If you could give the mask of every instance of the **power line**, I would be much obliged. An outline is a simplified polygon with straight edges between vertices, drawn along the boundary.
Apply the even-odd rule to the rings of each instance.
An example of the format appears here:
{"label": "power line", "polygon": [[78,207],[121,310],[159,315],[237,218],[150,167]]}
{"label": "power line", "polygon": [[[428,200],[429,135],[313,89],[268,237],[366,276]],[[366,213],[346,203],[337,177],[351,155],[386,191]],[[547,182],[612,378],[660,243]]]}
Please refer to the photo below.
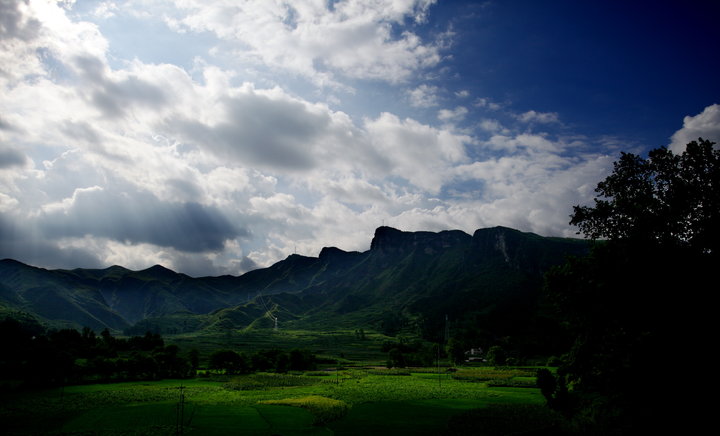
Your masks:
{"label": "power line", "polygon": [[[278,317],[273,315],[272,314],[271,310],[265,302],[263,298],[261,292],[257,295],[266,311],[266,316],[268,316],[274,323],[274,330],[277,330],[278,326]],[[275,304],[275,308],[273,309],[278,309],[278,306],[276,302]]]}

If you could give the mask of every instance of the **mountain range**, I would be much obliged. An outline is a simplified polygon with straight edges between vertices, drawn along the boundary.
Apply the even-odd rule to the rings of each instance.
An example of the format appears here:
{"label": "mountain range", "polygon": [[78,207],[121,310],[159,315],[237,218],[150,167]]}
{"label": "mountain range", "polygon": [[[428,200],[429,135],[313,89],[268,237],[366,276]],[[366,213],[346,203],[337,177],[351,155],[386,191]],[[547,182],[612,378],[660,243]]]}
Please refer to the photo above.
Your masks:
{"label": "mountain range", "polygon": [[425,337],[433,337],[449,316],[458,326],[464,323],[494,335],[518,334],[519,330],[538,329],[542,274],[552,266],[562,263],[566,256],[586,254],[589,247],[587,240],[544,237],[503,227],[479,229],[472,235],[457,230],[436,232],[406,232],[384,226],[376,229],[369,251],[347,252],[334,247],[324,247],[316,258],[293,254],[269,267],[251,271],[239,276],[191,277],[157,265],[141,271],[132,271],[120,266],[98,269],[49,270],[32,266],[10,259],[0,260],[0,314],[29,316],[50,327],[89,328],[142,334],[146,329],[168,334],[189,332],[272,327],[276,319],[284,327],[312,329],[343,328],[366,328],[393,334],[404,329],[413,329]]}

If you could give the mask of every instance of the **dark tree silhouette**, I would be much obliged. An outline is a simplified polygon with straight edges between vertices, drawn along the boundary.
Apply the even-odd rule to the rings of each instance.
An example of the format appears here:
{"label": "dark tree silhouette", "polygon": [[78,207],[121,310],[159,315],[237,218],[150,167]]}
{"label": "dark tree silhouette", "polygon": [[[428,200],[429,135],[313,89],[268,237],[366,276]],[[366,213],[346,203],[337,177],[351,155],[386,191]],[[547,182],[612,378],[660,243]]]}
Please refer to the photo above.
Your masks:
{"label": "dark tree silhouette", "polygon": [[720,150],[713,148],[714,143],[701,139],[689,143],[682,155],[676,155],[664,147],[652,150],[646,160],[634,154],[622,153],[620,158],[614,165],[613,173],[596,187],[597,197],[594,206],[575,206],[570,224],[579,226],[580,232],[590,238],[687,248],[704,253],[717,251],[720,232]]}
{"label": "dark tree silhouette", "polygon": [[571,221],[583,234],[598,241],[586,258],[572,258],[546,275],[546,298],[575,339],[554,380],[543,374],[542,387],[550,405],[562,410],[580,429],[605,434],[635,434],[680,424],[686,433],[693,420],[681,416],[682,405],[670,401],[680,397],[680,386],[668,383],[666,367],[675,348],[702,349],[700,338],[709,330],[706,322],[711,319],[702,302],[710,289],[713,269],[717,267],[720,206],[720,154],[710,141],[701,140],[689,143],[684,153],[676,155],[664,148],[652,150],[646,159],[623,152],[610,176],[598,184],[594,206],[575,206]]}
{"label": "dark tree silhouette", "polygon": [[228,374],[240,374],[248,372],[249,370],[247,359],[244,354],[240,354],[231,350],[220,350],[211,354],[209,362],[209,369],[223,370]]}

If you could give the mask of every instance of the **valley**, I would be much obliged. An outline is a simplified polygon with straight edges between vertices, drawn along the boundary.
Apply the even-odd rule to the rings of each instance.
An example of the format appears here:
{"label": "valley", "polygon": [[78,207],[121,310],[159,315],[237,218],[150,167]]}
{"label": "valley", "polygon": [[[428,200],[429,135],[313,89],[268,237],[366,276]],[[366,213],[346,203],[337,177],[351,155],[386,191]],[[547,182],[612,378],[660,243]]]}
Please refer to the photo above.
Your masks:
{"label": "valley", "polygon": [[[384,226],[377,229],[368,252],[346,252],[334,247],[324,248],[317,257],[292,255],[274,265],[238,276],[191,277],[157,265],[139,272],[116,266],[105,269],[44,270],[11,260],[0,261],[0,316],[17,320],[27,332],[47,330],[51,335],[43,352],[66,357],[51,344],[90,343],[91,348],[68,360],[68,370],[37,369],[49,377],[34,382],[31,390],[22,389],[17,377],[33,378],[32,371],[10,370],[5,377],[0,412],[11,434],[34,434],[48,429],[55,434],[224,434],[241,428],[244,434],[468,434],[500,434],[558,428],[558,417],[548,408],[535,380],[538,368],[544,368],[549,357],[564,352],[570,341],[544,306],[542,295],[543,272],[571,256],[583,256],[590,244],[582,240],[543,237],[502,227],[477,230],[472,236],[459,231],[434,232],[406,232]],[[233,350],[248,362],[256,356],[300,350],[313,356],[315,369],[300,371],[277,366],[269,371],[256,366],[236,373],[214,367],[213,356],[222,350]],[[160,345],[133,350],[143,336]],[[479,350],[484,360],[468,363],[470,349]],[[8,357],[2,361],[22,366],[23,356]],[[32,350],[32,337],[20,348]],[[189,374],[186,378],[172,380],[173,374]],[[82,329],[82,336],[66,333]],[[181,408],[189,414],[179,418]]]}

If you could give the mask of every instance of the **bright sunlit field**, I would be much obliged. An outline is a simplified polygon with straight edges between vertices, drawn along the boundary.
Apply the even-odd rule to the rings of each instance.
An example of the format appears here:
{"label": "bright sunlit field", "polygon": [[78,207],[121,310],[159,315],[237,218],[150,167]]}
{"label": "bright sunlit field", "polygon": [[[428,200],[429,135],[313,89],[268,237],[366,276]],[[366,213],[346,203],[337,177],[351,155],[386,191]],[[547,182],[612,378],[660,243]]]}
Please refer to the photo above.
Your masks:
{"label": "bright sunlit field", "polygon": [[[175,434],[321,435],[370,434],[464,434],[471,425],[475,434],[503,434],[553,426],[555,417],[544,406],[544,400],[538,389],[532,387],[499,387],[517,378],[526,386],[532,370],[483,368],[461,369],[456,374],[442,373],[439,377],[431,368],[403,371],[368,368],[325,372],[320,371],[292,374],[261,373],[241,376],[75,386],[3,396],[0,415],[8,434]],[[485,433],[477,427],[477,422],[484,422]]]}

